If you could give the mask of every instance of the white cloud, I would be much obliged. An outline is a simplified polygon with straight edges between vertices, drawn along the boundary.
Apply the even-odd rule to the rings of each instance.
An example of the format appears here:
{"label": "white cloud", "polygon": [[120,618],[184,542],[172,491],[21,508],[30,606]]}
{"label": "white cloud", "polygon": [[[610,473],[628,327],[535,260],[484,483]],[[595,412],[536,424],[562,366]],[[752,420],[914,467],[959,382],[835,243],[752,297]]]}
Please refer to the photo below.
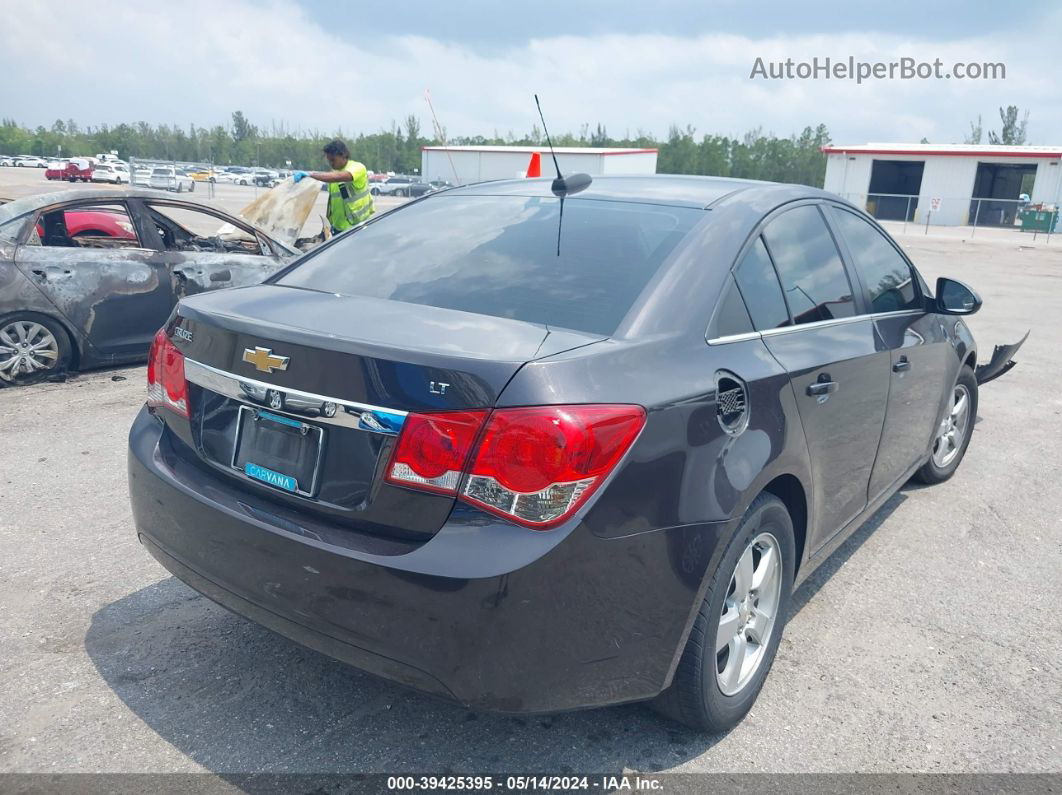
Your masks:
{"label": "white cloud", "polygon": [[[987,127],[997,127],[996,107],[1013,103],[1032,110],[1031,137],[1038,143],[1062,143],[1062,109],[1051,99],[1057,92],[1057,76],[1042,67],[1055,47],[1050,34],[1062,27],[1062,13],[1046,19],[1039,30],[1008,37],[933,41],[931,31],[916,39],[874,33],[760,38],[725,34],[695,36],[637,35],[557,36],[482,51],[414,35],[358,41],[357,13],[318,22],[288,0],[259,4],[241,0],[136,5],[110,0],[76,4],[39,0],[4,14],[17,24],[0,29],[0,66],[6,79],[1,113],[31,125],[69,117],[85,125],[141,120],[189,125],[228,124],[230,111],[241,109],[260,127],[281,121],[294,128],[370,132],[414,113],[431,129],[423,91],[430,88],[442,121],[452,134],[523,133],[537,121],[531,94],[540,93],[551,129],[557,133],[600,122],[615,136],[642,129],[662,136],[670,123],[692,124],[701,132],[738,135],[755,126],[784,135],[810,124],[826,123],[836,141],[896,140],[960,141],[970,120],[983,113]],[[770,82],[748,79],[754,58],[807,60],[814,56],[889,61],[906,54],[921,60],[1006,62],[1006,81],[880,81],[859,85],[831,80]]]}

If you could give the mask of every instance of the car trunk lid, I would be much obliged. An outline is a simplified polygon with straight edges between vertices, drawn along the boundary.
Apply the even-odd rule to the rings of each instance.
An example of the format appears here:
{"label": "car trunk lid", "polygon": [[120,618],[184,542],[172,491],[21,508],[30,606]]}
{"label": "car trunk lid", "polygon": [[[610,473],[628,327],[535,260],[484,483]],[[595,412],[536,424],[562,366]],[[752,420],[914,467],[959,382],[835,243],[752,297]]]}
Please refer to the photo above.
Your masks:
{"label": "car trunk lid", "polygon": [[411,412],[490,408],[517,370],[528,361],[599,341],[600,335],[550,329],[539,324],[373,298],[347,296],[275,285],[262,285],[197,296],[182,301],[170,329],[172,341],[185,356],[185,373],[191,385],[191,434],[200,457],[210,465],[262,493],[359,529],[416,537],[429,537],[443,524],[455,500],[450,496],[411,491],[385,482],[384,471],[405,416]]}

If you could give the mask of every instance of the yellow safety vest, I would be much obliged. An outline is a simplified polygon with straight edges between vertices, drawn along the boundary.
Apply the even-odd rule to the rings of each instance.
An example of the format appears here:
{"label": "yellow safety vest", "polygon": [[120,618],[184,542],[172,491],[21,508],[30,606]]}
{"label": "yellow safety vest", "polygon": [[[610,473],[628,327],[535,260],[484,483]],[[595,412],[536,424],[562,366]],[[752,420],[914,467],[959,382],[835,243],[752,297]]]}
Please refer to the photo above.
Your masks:
{"label": "yellow safety vest", "polygon": [[352,180],[348,181],[327,183],[329,196],[328,200],[327,217],[335,232],[342,232],[368,219],[375,211],[373,198],[369,190],[367,169],[363,164],[349,159],[343,170],[348,171],[352,174]]}

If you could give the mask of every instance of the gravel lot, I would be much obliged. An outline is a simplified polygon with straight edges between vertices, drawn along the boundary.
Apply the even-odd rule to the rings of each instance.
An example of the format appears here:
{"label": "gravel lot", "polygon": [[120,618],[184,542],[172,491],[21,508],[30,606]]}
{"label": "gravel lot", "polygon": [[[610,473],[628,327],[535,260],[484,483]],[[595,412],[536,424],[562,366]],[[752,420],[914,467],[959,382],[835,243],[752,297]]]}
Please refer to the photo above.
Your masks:
{"label": "gravel lot", "polygon": [[[230,615],[167,575],[137,543],[130,518],[125,480],[125,433],[144,396],[141,367],[79,375],[65,382],[0,392],[0,495],[0,772],[422,772],[711,771],[742,772],[1062,772],[1062,678],[1058,667],[1062,638],[1062,456],[1062,404],[1058,350],[1062,349],[1062,245],[1018,247],[1018,235],[982,235],[974,242],[914,234],[900,238],[930,280],[943,273],[971,282],[985,298],[984,310],[969,321],[986,359],[994,343],[1011,342],[1033,327],[1016,370],[982,390],[976,435],[956,478],[932,489],[908,486],[883,507],[800,591],[772,673],[750,718],[726,736],[706,737],[678,728],[639,705],[527,719],[472,714],[381,682]],[[253,197],[252,188],[224,187],[216,200],[232,211]],[[1,173],[0,195],[12,195],[16,180]]]}

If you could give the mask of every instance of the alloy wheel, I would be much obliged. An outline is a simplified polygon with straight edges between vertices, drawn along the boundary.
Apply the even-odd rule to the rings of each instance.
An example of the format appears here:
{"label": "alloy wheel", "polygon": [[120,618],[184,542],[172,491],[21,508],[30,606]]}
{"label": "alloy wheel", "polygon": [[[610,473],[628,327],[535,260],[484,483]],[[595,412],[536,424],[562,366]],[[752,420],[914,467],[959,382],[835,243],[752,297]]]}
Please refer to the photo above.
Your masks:
{"label": "alloy wheel", "polygon": [[781,552],[777,539],[768,531],[754,537],[738,559],[720,615],[716,639],[715,669],[718,686],[724,695],[731,696],[740,692],[756,673],[763,660],[779,610],[782,583]]}
{"label": "alloy wheel", "polygon": [[15,320],[0,328],[0,379],[11,382],[22,376],[28,376],[54,367],[59,358],[59,345],[54,335],[43,325],[31,320]]}
{"label": "alloy wheel", "polygon": [[932,458],[937,467],[942,468],[946,467],[954,460],[961,450],[969,426],[969,416],[970,396],[967,387],[961,383],[956,385],[953,391],[951,405],[940,424],[937,437],[934,444]]}

